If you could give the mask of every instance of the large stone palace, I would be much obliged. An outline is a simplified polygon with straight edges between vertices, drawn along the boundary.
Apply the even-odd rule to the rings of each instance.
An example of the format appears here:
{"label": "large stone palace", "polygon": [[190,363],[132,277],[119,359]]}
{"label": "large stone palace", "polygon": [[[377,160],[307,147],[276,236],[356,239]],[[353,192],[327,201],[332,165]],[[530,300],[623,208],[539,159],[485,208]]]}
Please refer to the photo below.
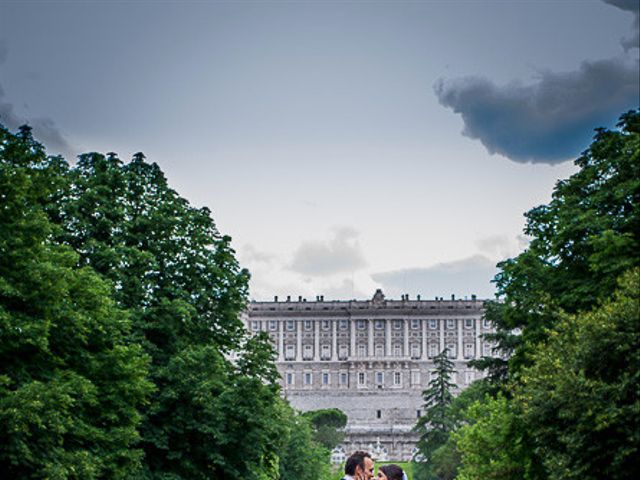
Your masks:
{"label": "large stone palace", "polygon": [[417,435],[411,431],[423,410],[422,391],[427,388],[434,371],[433,358],[446,348],[455,366],[454,382],[460,390],[482,375],[466,365],[469,360],[490,355],[492,346],[481,336],[493,330],[483,317],[483,302],[474,296],[469,299],[434,300],[412,299],[404,294],[401,300],[387,300],[379,289],[371,300],[327,301],[321,296],[310,302],[302,298],[250,303],[244,317],[248,329],[253,332],[264,331],[268,333],[278,353],[277,366],[282,378],[283,393],[294,407],[303,411],[338,407],[348,415],[345,443],[334,452],[335,461],[357,448],[372,451],[379,459],[408,460],[413,456]]}

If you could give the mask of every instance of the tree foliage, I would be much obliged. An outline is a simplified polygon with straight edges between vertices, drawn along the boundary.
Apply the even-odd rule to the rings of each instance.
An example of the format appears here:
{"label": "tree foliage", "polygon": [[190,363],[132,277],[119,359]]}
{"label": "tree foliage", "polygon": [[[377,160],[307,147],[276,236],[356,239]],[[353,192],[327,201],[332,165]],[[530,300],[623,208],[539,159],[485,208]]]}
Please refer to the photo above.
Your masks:
{"label": "tree foliage", "polygon": [[[520,255],[499,264],[500,272],[496,277],[497,291],[504,301],[488,306],[487,316],[499,329],[494,337],[503,351],[510,354],[510,374],[517,374],[520,368],[530,363],[539,343],[546,341],[546,331],[559,321],[558,311],[574,313],[591,309],[612,296],[619,276],[629,269],[640,264],[640,111],[631,111],[621,116],[617,130],[597,129],[593,144],[574,162],[581,169],[568,179],[558,182],[549,204],[536,207],[525,214],[527,221],[525,233],[532,238],[529,247]],[[495,377],[504,380],[505,363],[500,373],[500,361],[493,364]]]}
{"label": "tree foliage", "polygon": [[314,440],[329,450],[332,450],[342,442],[344,438],[344,429],[347,423],[347,417],[344,412],[336,408],[324,409],[305,412],[303,416],[309,420],[313,428]]}
{"label": "tree foliage", "polygon": [[[312,422],[308,415],[298,413],[288,405],[283,402],[282,407],[282,424],[287,427],[281,441],[279,456],[280,460],[279,467],[280,480],[316,480],[329,478],[329,449],[314,439],[314,430]],[[325,410],[317,415],[326,419],[333,419],[323,425],[334,424],[340,418],[339,411],[329,411]]]}
{"label": "tree foliage", "polygon": [[427,480],[435,478],[433,470],[433,454],[447,442],[449,433],[454,427],[453,419],[449,413],[449,409],[453,399],[452,389],[455,387],[451,380],[454,370],[453,362],[448,358],[448,348],[434,357],[435,375],[429,382],[429,388],[423,392],[424,406],[425,411],[418,421],[415,428],[420,435],[417,447],[421,460],[416,464],[415,473],[416,478],[420,480]]}
{"label": "tree foliage", "polygon": [[17,137],[0,129],[0,433],[0,473],[7,478],[95,479],[108,478],[177,480],[182,479],[235,478],[262,480],[277,478],[281,472],[296,472],[294,450],[318,468],[292,475],[315,480],[323,474],[322,462],[328,463],[327,452],[312,440],[310,426],[281,400],[272,344],[266,335],[247,336],[240,318],[246,302],[248,273],[239,267],[228,237],[219,234],[207,208],[195,208],[171,189],[160,168],[137,153],[129,164],[119,160],[115,154],[84,154],[72,168],[61,157],[47,157],[26,126]]}
{"label": "tree foliage", "polygon": [[[639,427],[638,380],[639,351],[638,272],[640,260],[640,111],[631,111],[622,116],[617,130],[598,129],[592,144],[576,162],[581,169],[567,180],[558,182],[551,202],[528,212],[525,232],[532,238],[529,248],[515,258],[502,262],[496,281],[502,301],[489,304],[486,315],[498,328],[492,337],[502,352],[511,354],[509,361],[484,359],[474,365],[488,368],[491,380],[505,393],[478,404],[471,409],[475,417],[455,434],[457,448],[461,455],[460,478],[558,479],[634,478],[638,476]],[[617,282],[623,277],[620,290],[616,293]],[[501,472],[501,477],[491,477],[491,472]]]}
{"label": "tree foliage", "polygon": [[110,295],[111,287],[89,268],[78,266],[78,254],[52,240],[57,229],[45,212],[47,206],[65,189],[67,166],[60,158],[47,158],[41,145],[34,141],[27,126],[16,136],[0,126],[0,472],[3,478],[41,478],[64,479],[130,478],[140,472],[142,452],[136,445],[141,417],[139,412],[153,387],[147,380],[148,358],[139,346],[128,341],[131,325],[127,312],[117,307]]}
{"label": "tree foliage", "polygon": [[512,404],[500,393],[496,398],[488,397],[483,401],[472,404],[469,409],[470,423],[462,426],[459,430],[453,433],[453,438],[456,443],[456,448],[460,453],[461,465],[456,478],[462,480],[488,479],[493,480],[528,480],[536,477],[534,473],[537,467],[529,454],[529,446],[526,438],[523,434],[520,417]]}
{"label": "tree foliage", "polygon": [[543,459],[548,471],[557,479],[631,479],[640,477],[640,313],[640,269],[636,269],[623,276],[615,298],[590,312],[577,315],[565,315],[559,325],[550,332],[548,343],[541,346],[533,365],[525,371],[517,399],[522,406],[527,429],[535,439],[539,457]]}
{"label": "tree foliage", "polygon": [[[137,153],[127,165],[114,154],[84,154],[71,172],[68,193],[59,200],[59,215],[62,231],[58,238],[80,253],[80,265],[89,265],[114,285],[113,293],[120,306],[131,312],[134,339],[142,344],[152,359],[150,377],[158,389],[144,413],[141,444],[145,453],[145,475],[149,478],[197,479],[223,475],[235,478],[257,478],[272,465],[280,429],[275,420],[278,391],[272,349],[264,337],[246,339],[240,316],[246,301],[248,272],[240,269],[230,245],[230,238],[219,234],[207,208],[194,208],[171,188],[157,164],[146,162],[144,155]],[[227,359],[232,349],[239,357],[235,363]]]}

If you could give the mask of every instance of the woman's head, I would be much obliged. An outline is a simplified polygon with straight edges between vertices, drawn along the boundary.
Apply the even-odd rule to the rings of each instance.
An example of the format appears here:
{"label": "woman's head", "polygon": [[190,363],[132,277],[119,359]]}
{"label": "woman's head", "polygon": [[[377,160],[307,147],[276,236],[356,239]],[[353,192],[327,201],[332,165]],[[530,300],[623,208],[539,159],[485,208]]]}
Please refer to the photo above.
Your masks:
{"label": "woman's head", "polygon": [[378,472],[378,480],[403,480],[403,470],[398,466],[394,464],[384,465],[379,467]]}

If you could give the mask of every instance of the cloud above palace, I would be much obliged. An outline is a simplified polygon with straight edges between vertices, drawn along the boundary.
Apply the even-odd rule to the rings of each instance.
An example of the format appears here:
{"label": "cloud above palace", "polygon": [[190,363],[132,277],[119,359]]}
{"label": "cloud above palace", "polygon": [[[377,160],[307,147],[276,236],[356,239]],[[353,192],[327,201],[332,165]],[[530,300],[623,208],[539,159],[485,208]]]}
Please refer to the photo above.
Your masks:
{"label": "cloud above palace", "polygon": [[423,268],[410,268],[376,273],[372,275],[373,280],[380,283],[385,293],[394,297],[399,297],[401,293],[421,294],[424,299],[440,296],[446,298],[453,293],[458,298],[470,297],[474,293],[480,298],[493,298],[494,290],[490,282],[497,272],[494,261],[483,255],[478,254],[461,260],[436,264],[432,266]]}
{"label": "cloud above palace", "polygon": [[634,14],[633,36],[620,41],[629,54],[596,61],[583,61],[578,70],[562,72],[542,69],[531,83],[516,81],[501,85],[485,77],[475,76],[438,80],[433,87],[440,103],[461,116],[464,123],[463,135],[481,142],[489,153],[502,155],[516,162],[554,164],[575,158],[589,142],[595,127],[609,127],[614,124],[620,113],[640,106],[640,69],[638,59],[638,9],[640,5],[637,1],[605,0],[610,4]]}
{"label": "cloud above palace", "polygon": [[367,265],[362,249],[358,241],[358,231],[348,227],[341,227],[333,230],[331,239],[324,241],[306,241],[301,244],[294,253],[290,266],[293,271],[307,275],[329,275],[341,272],[351,272],[361,269]]}

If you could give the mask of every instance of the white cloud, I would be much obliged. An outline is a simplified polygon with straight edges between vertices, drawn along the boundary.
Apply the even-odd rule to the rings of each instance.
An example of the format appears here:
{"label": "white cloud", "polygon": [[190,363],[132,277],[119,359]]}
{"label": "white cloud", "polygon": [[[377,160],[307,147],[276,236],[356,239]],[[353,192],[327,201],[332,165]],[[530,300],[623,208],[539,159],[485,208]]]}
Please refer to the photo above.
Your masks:
{"label": "white cloud", "polygon": [[480,252],[482,254],[496,261],[503,260],[517,255],[523,251],[528,246],[529,242],[526,236],[520,235],[513,237],[506,235],[498,234],[480,238],[476,241],[476,245]]}
{"label": "white cloud", "polygon": [[315,241],[303,242],[295,251],[290,266],[291,270],[305,275],[320,276],[329,275],[341,272],[354,272],[367,265],[358,240],[358,232],[348,226],[334,229],[332,238],[325,242]]}
{"label": "white cloud", "polygon": [[492,298],[496,291],[490,282],[497,272],[494,261],[482,255],[475,255],[470,257],[455,261],[436,264],[432,266],[420,268],[410,268],[378,273],[372,275],[373,280],[381,284],[385,293],[389,297],[398,297],[405,292],[413,296],[421,294],[424,299],[440,296],[447,298],[453,293],[459,298],[476,294],[480,298]]}

